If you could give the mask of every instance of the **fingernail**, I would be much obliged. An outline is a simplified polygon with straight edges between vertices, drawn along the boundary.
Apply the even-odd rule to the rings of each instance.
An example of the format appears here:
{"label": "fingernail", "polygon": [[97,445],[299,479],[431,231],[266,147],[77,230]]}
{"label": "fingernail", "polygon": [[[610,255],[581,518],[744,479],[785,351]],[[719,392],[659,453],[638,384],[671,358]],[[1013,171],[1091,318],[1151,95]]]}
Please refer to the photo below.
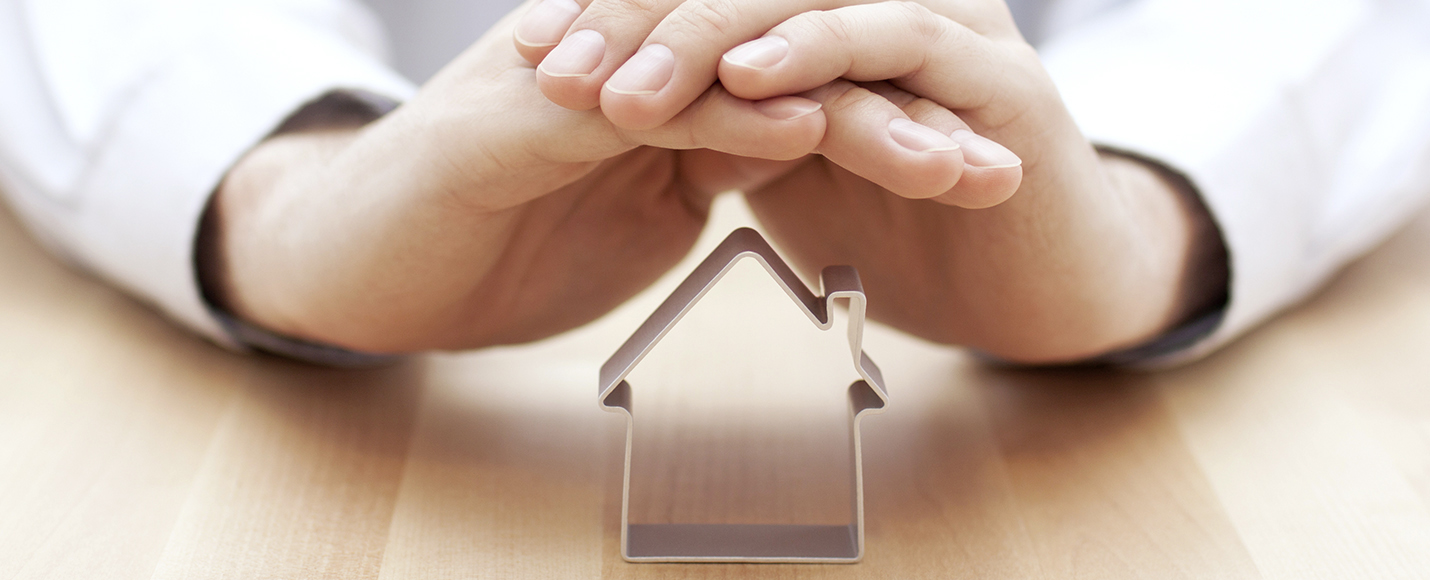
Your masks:
{"label": "fingernail", "polygon": [[960,148],[959,144],[947,135],[928,127],[903,118],[896,118],[890,121],[888,129],[893,140],[906,148],[920,152],[931,152],[952,151]]}
{"label": "fingernail", "polygon": [[787,40],[778,36],[768,36],[739,45],[729,51],[723,56],[723,60],[733,65],[756,70],[763,70],[780,62],[787,55],[789,47]]}
{"label": "fingernail", "polygon": [[605,47],[604,37],[598,32],[589,29],[576,32],[563,39],[547,56],[537,68],[551,77],[583,77],[592,73],[604,57]]}
{"label": "fingernail", "polygon": [[819,102],[797,97],[778,97],[755,102],[754,106],[757,111],[770,118],[782,121],[789,121],[810,115],[820,110],[823,106]]}
{"label": "fingernail", "polygon": [[616,71],[606,84],[606,88],[616,93],[626,95],[647,95],[656,93],[666,85],[672,77],[674,65],[674,56],[670,49],[661,44],[651,44],[642,49]]}
{"label": "fingernail", "polygon": [[515,39],[520,44],[531,47],[544,48],[558,45],[566,31],[581,13],[581,7],[572,0],[546,0],[535,6],[523,16],[514,33]]}
{"label": "fingernail", "polygon": [[1021,160],[1015,153],[995,142],[964,129],[958,129],[951,134],[951,138],[963,147],[965,163],[970,166],[981,168],[996,168],[1015,167],[1021,165]]}

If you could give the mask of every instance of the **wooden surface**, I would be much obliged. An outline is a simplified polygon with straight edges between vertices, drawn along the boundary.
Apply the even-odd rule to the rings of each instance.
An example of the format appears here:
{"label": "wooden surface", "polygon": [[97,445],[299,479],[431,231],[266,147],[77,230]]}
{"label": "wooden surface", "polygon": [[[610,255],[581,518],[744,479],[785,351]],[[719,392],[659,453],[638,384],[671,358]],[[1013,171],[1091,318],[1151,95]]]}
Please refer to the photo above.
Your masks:
{"label": "wooden surface", "polygon": [[[1002,370],[876,326],[865,343],[890,385],[890,410],[865,422],[868,556],[858,565],[659,565],[623,563],[617,554],[623,421],[596,406],[596,369],[694,262],[610,316],[582,330],[535,345],[421,358],[378,371],[341,371],[225,352],[185,333],[123,295],[57,264],[0,214],[0,579],[63,578],[814,578],[1430,578],[1430,216],[1425,216],[1304,305],[1201,363],[1160,374]],[[837,334],[814,331],[755,266],[735,271],[632,376],[637,422],[633,516],[637,521],[835,523],[847,519],[842,393],[854,371]],[[694,259],[745,217],[727,200]]]}

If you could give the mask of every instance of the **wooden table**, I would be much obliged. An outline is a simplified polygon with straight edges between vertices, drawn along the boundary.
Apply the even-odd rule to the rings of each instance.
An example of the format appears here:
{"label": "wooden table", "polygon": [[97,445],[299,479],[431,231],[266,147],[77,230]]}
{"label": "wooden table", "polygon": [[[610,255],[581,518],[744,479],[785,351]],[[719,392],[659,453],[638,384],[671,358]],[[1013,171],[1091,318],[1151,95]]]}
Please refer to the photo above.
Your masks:
{"label": "wooden table", "polygon": [[[1164,373],[1005,370],[876,326],[865,345],[887,375],[893,403],[865,424],[868,541],[866,560],[856,565],[661,565],[624,563],[618,556],[623,423],[596,406],[596,368],[694,263],[690,261],[645,294],[590,327],[534,345],[418,358],[393,368],[360,372],[316,368],[267,357],[234,355],[196,339],[124,295],[57,264],[0,214],[0,579],[61,578],[691,578],[724,577],[999,578],[1430,578],[1430,214],[1349,270],[1311,301],[1200,363]],[[637,421],[633,516],[638,522],[847,522],[842,391],[854,374],[837,336],[812,329],[755,266],[740,266],[633,375]],[[694,258],[748,216],[726,200]]]}

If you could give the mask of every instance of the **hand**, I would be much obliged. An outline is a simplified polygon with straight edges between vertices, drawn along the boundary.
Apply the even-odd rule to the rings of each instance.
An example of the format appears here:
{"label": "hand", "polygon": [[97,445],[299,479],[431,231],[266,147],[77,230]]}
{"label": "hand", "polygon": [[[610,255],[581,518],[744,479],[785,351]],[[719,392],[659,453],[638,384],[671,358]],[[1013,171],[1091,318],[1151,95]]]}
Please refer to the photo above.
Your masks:
{"label": "hand", "polygon": [[[918,201],[884,183],[890,178],[865,170],[824,143],[825,159],[815,158],[778,180],[749,192],[750,205],[796,264],[808,271],[830,263],[852,264],[860,269],[870,300],[870,315],[928,339],[972,346],[1010,360],[1040,363],[1075,360],[1140,343],[1162,332],[1199,306],[1206,292],[1182,292],[1189,259],[1217,243],[1204,213],[1171,182],[1141,163],[1099,156],[1077,129],[1033,51],[1019,36],[1002,2],[929,1],[924,4],[889,2],[838,7],[768,22],[774,3],[693,0],[678,5],[652,25],[645,14],[591,17],[592,24],[625,32],[608,40],[617,60],[593,71],[662,70],[621,56],[644,43],[643,53],[662,53],[656,43],[670,48],[670,74],[612,74],[596,98],[616,125],[637,123],[646,114],[654,121],[679,108],[712,69],[730,93],[750,100],[797,93],[817,100],[840,80],[889,83],[872,87],[906,108],[921,97],[932,103],[912,120],[961,139],[968,177],[977,178],[979,168],[993,171],[986,183],[959,181],[937,200],[976,208],[1000,202],[998,185],[1010,162],[1021,158],[1022,180],[1011,200],[977,212]],[[543,92],[567,105],[579,105],[587,86],[566,87],[543,78]],[[672,32],[693,30],[692,22],[717,23],[688,43]],[[627,79],[645,79],[654,92],[620,90]],[[840,135],[832,123],[824,138]],[[841,109],[824,99],[828,113]]]}
{"label": "hand", "polygon": [[533,340],[588,322],[638,292],[683,257],[703,226],[711,194],[755,184],[790,166],[777,161],[805,156],[820,140],[826,122],[816,103],[795,96],[748,103],[714,87],[669,123],[636,132],[613,126],[597,112],[571,112],[550,104],[537,90],[534,70],[509,47],[512,19],[506,19],[396,111],[365,127],[333,127],[282,134],[260,144],[232,169],[212,202],[205,235],[212,247],[201,255],[200,270],[220,305],[243,318],[283,334],[370,352],[396,352],[435,348],[464,348]]}
{"label": "hand", "polygon": [[[396,111],[365,127],[326,127],[282,134],[261,144],[233,168],[216,195],[208,217],[200,269],[218,304],[239,316],[283,334],[373,352],[394,352],[432,348],[465,348],[533,340],[588,322],[644,287],[684,255],[702,227],[711,195],[733,188],[753,188],[792,168],[821,142],[827,123],[843,124],[841,114],[826,114],[815,100],[785,96],[753,102],[734,98],[719,87],[709,87],[681,112],[659,126],[638,130],[620,129],[595,111],[571,112],[552,105],[538,93],[536,75],[504,39],[513,32],[510,17]],[[906,154],[898,148],[865,152],[872,159]],[[936,158],[949,151],[920,153]]]}
{"label": "hand", "polygon": [[[514,39],[519,52],[537,67],[540,90],[554,102],[572,110],[589,110],[597,106],[615,125],[632,130],[658,126],[680,112],[715,81],[721,54],[739,43],[807,10],[860,3],[856,0],[805,0],[782,2],[652,0],[636,5],[620,0],[582,0],[590,5],[583,8],[572,0],[544,0],[524,15]],[[911,112],[948,112],[931,101],[916,99],[896,104],[846,81],[806,95],[839,112],[840,122],[832,123],[817,151],[835,163],[902,196],[914,199],[932,198],[939,202],[966,207],[986,207],[1002,202],[1016,190],[1022,171],[1014,154],[964,131],[955,136],[909,122]],[[974,140],[984,145],[976,151],[1000,151],[1001,158],[964,163],[961,140]]]}

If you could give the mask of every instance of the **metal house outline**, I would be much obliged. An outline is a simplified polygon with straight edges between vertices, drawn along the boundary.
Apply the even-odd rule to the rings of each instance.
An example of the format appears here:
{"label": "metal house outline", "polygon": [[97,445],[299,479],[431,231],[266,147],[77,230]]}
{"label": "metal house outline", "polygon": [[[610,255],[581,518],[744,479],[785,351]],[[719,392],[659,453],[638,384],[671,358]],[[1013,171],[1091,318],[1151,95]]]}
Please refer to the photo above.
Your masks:
{"label": "metal house outline", "polygon": [[[603,410],[624,414],[627,421],[621,519],[621,557],[630,562],[753,562],[776,563],[851,563],[860,561],[864,552],[864,506],[860,426],[863,415],[883,412],[888,400],[880,370],[862,349],[866,300],[857,271],[852,266],[828,266],[821,273],[822,296],[816,296],[755,229],[738,228],[725,238],[600,368],[599,403]],[[820,330],[832,328],[834,300],[848,299],[848,340],[855,367],[862,379],[854,381],[848,389],[851,460],[851,521],[849,525],[756,524],[629,524],[631,460],[634,419],[631,409],[631,389],[625,378],[654,347],[735,264],[746,257],[757,260]]]}

